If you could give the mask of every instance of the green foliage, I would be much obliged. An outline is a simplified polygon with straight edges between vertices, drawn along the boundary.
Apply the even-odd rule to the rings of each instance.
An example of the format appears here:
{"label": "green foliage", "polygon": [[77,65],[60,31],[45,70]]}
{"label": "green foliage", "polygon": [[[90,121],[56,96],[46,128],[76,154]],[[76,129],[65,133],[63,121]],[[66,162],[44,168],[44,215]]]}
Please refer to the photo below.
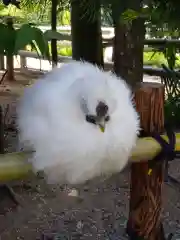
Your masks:
{"label": "green foliage", "polygon": [[172,71],[175,67],[176,61],[178,58],[176,56],[176,52],[177,48],[175,44],[171,43],[168,43],[166,47],[163,52],[165,57],[166,58],[168,63],[168,66]]}
{"label": "green foliage", "polygon": [[10,28],[6,25],[2,23],[0,23],[0,35],[1,33],[0,42],[0,53],[3,54],[4,54],[8,56],[12,54],[10,53],[14,53],[14,47],[16,36],[16,31],[14,29]]}
{"label": "green foliage", "polygon": [[30,24],[23,24],[20,29],[17,29],[16,34],[16,39],[14,49],[14,54],[17,54],[20,49],[24,49],[25,48],[27,44],[29,44],[34,40],[35,36],[33,26],[32,28]]}
{"label": "green foliage", "polygon": [[8,16],[11,17],[13,17],[13,22],[18,24],[19,23],[23,23],[28,22],[29,18],[28,16],[29,14],[27,12],[17,8],[15,6],[11,5],[10,5],[7,7],[6,8],[3,4],[1,9],[1,4],[0,6],[0,17],[2,20]]}
{"label": "green foliage", "polygon": [[120,21],[126,24],[129,24],[134,20],[138,18],[144,18],[148,19],[149,15],[148,8],[141,8],[141,10],[140,11],[136,11],[132,9],[128,9],[123,12],[120,17]]}
{"label": "green foliage", "polygon": [[[129,20],[133,19],[137,17],[145,17],[147,22],[148,27],[153,28],[153,34],[155,34],[161,27],[163,31],[168,29],[168,30],[172,29],[171,34],[175,32],[179,28],[180,24],[180,20],[179,15],[180,5],[177,0],[161,0],[143,1],[147,6],[142,8],[141,11],[137,12],[131,9],[132,1],[122,1],[118,2],[118,0],[82,0],[81,4],[85,9],[85,14],[89,14],[91,21],[100,13],[96,11],[97,5],[99,2],[103,10],[103,23],[106,18],[106,15],[108,15],[108,21],[112,26],[112,15],[111,11],[113,6],[119,11],[118,7],[115,7],[118,5],[125,10],[124,16],[125,20]],[[38,0],[34,1],[28,0],[21,0],[21,10],[17,9],[16,13],[22,15],[28,21],[32,21],[38,24],[44,23],[49,24],[50,22],[50,12],[52,1],[50,0]],[[63,25],[69,24],[70,16],[70,0],[58,0],[58,24]]]}
{"label": "green foliage", "polygon": [[[59,43],[57,45],[57,49],[58,55],[70,57],[72,56],[72,47],[70,46],[66,47],[63,45]],[[51,52],[51,45],[49,42],[49,48]]]}
{"label": "green foliage", "polygon": [[[144,52],[144,65],[149,65],[154,67],[158,67],[161,68],[162,66],[162,64],[164,64],[168,66],[168,62],[164,54],[162,53],[164,52],[157,52],[155,53],[152,51],[148,52]],[[176,68],[180,67],[180,57],[176,55],[176,60],[174,68]]]}
{"label": "green foliage", "polygon": [[[160,24],[165,23],[174,28],[179,28],[180,20],[179,16],[180,6],[178,1],[176,0],[154,0],[149,4],[149,8],[153,13],[154,19],[151,19],[155,22]],[[155,17],[156,15],[156,19]]]}
{"label": "green foliage", "polygon": [[177,66],[177,61],[179,60],[177,56],[177,52],[179,52],[179,47],[175,44],[173,42],[169,42],[163,46],[159,47],[156,48],[158,49],[154,49],[154,51],[151,57],[151,60],[157,53],[162,52],[163,54],[165,59],[166,59],[168,67],[172,70]]}
{"label": "green foliage", "polygon": [[[100,0],[93,1],[91,0],[82,0],[77,2],[79,3],[80,2],[80,3],[79,7],[83,10],[84,14],[80,16],[83,19],[85,16],[87,20],[88,18],[90,22],[92,22],[99,18],[101,2]],[[76,1],[77,0],[74,0],[74,4]]]}
{"label": "green foliage", "polygon": [[180,73],[171,69],[164,65],[162,65],[162,66],[166,73],[166,77],[162,77],[162,79],[161,80],[165,87],[165,92],[166,96],[165,103],[165,109],[164,107],[165,113],[165,121],[172,126],[177,127],[179,128],[180,126]]}
{"label": "green foliage", "polygon": [[167,98],[170,96],[177,98],[178,95],[179,97],[180,91],[180,74],[176,69],[176,71],[171,69],[165,65],[163,63],[162,66],[166,74],[166,76],[162,78],[162,81],[165,87],[165,90]]}
{"label": "green foliage", "polygon": [[[119,2],[119,6],[117,9],[115,2],[114,2],[104,9],[108,12],[108,15],[110,13],[113,6],[114,5],[115,12],[117,12],[116,15],[118,14],[118,18],[120,18],[120,21],[124,23],[125,24],[131,24],[131,22],[137,18],[143,18],[145,19],[145,23],[148,29],[148,33],[152,36],[159,37],[169,36],[170,38],[174,37],[178,38],[180,36],[179,31],[180,33],[180,19],[179,15],[180,9],[180,5],[178,1],[174,0],[153,0],[147,2],[143,1],[142,7],[139,11],[135,11],[131,6],[131,0],[128,4],[127,1],[121,2]],[[107,15],[104,10],[103,15]],[[123,7],[125,9],[122,11]],[[107,0],[107,2],[111,2],[109,1]],[[121,10],[119,9],[122,8]]]}
{"label": "green foliage", "polygon": [[161,64],[167,64],[167,61],[164,56],[163,53],[159,52],[158,51],[155,55],[154,52],[144,52],[144,65],[149,65],[155,67],[161,67]]}
{"label": "green foliage", "polygon": [[70,11],[66,10],[63,11],[58,13],[58,15],[57,20],[60,25],[70,25],[71,24],[70,15]]}
{"label": "green foliage", "polygon": [[38,28],[33,28],[34,30],[34,40],[33,38],[32,43],[36,46],[37,52],[43,56],[47,57],[50,61],[50,57],[49,48],[48,41],[45,37],[42,31]]}
{"label": "green foliage", "polygon": [[127,23],[128,23],[138,18],[140,14],[136,11],[132,9],[128,9],[124,12],[123,12],[120,18],[122,22]]}
{"label": "green foliage", "polygon": [[146,24],[149,29],[149,32],[151,36],[158,37],[169,36],[170,40],[172,38],[177,38],[179,37],[180,23],[180,19],[179,15],[180,9],[180,5],[178,1],[174,0],[152,0],[148,5],[149,11],[152,13]]}
{"label": "green foliage", "polygon": [[5,8],[4,4],[1,3],[0,6],[0,12],[2,12]]}
{"label": "green foliage", "polygon": [[67,41],[71,41],[71,36],[69,35],[67,35],[57,32],[58,31],[48,30],[44,32],[44,35],[47,40],[55,39],[61,41],[65,40]]}
{"label": "green foliage", "polygon": [[150,63],[154,65],[159,67],[163,67],[166,76],[162,77],[161,80],[165,87],[165,97],[166,95],[165,104],[165,121],[175,127],[179,128],[180,126],[180,72],[176,70],[179,68],[180,64],[180,57],[176,55],[178,51],[179,53],[179,47],[178,47],[173,43],[169,43],[162,47],[160,48],[161,52],[155,52],[144,53],[145,58],[144,59],[145,64]]}
{"label": "green foliage", "polygon": [[175,127],[179,128],[180,126],[180,94],[175,97],[171,96],[168,96],[168,97],[165,102],[165,108],[164,106],[165,116],[165,121],[173,127]]}
{"label": "green foliage", "polygon": [[[27,16],[27,20],[28,22],[30,21],[40,25],[44,24],[48,25],[50,24],[51,14],[52,1],[50,0],[36,0],[35,3],[33,1],[29,0],[21,0],[21,12],[23,12],[23,15]],[[57,13],[57,23],[60,25],[69,25],[70,23],[70,1],[68,0],[58,0]]]}
{"label": "green foliage", "polygon": [[62,48],[59,48],[58,50],[58,54],[62,56],[66,56],[71,57],[72,55],[72,48],[70,47],[66,47]]}
{"label": "green foliage", "polygon": [[1,36],[0,41],[0,50],[1,54],[10,55],[10,56],[17,55],[19,50],[23,49],[29,44],[36,48],[39,54],[48,58],[49,59],[50,57],[48,43],[47,39],[44,36],[43,32],[39,29],[30,24],[24,24],[18,29],[10,28],[5,24],[1,23],[0,26],[0,32]]}
{"label": "green foliage", "polygon": [[[51,0],[38,0],[34,1],[26,0],[20,0],[20,5],[21,9],[19,9],[12,5],[10,5],[7,7],[0,3],[0,16],[10,16],[14,17],[14,22],[23,24],[24,23],[32,22],[40,25],[44,24],[49,25],[50,23],[51,8],[52,2]],[[69,1],[65,0],[59,0],[58,2],[57,17],[57,21],[59,25],[70,25],[70,5]]]}

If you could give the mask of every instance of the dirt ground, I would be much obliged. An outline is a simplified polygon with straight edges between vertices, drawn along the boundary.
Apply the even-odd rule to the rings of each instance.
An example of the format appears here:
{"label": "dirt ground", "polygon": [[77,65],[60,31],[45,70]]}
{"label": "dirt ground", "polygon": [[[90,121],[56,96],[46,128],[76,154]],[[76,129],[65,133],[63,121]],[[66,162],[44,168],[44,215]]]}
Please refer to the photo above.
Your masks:
{"label": "dirt ground", "polygon": [[[78,186],[73,188],[69,186],[47,186],[42,177],[30,177],[26,180],[9,183],[15,193],[20,205],[17,209],[14,204],[0,193],[0,240],[13,240],[18,239],[20,240],[47,239],[51,238],[42,238],[42,234],[48,235],[59,234],[59,239],[86,239],[99,240],[110,239],[114,240],[121,239],[126,239],[124,231],[128,215],[129,187],[129,171],[127,168],[123,173],[115,175],[109,179],[105,180],[101,179],[96,179],[82,186]],[[6,151],[16,151],[18,143],[17,140],[17,132],[14,128],[16,117],[15,111],[18,98],[24,87],[31,83],[37,77],[37,73],[31,72],[20,74],[17,72],[16,77],[18,81],[14,83],[3,82],[0,86],[0,99],[6,116],[4,125],[8,126],[5,136],[6,142]],[[163,196],[163,211],[162,218],[165,228],[166,233],[172,232],[178,234],[172,239],[180,239],[180,186],[171,186],[164,183]],[[169,171],[172,176],[180,181],[180,161],[177,160],[171,163]],[[23,188],[24,183],[30,184],[31,188]],[[7,112],[7,105],[9,107]]]}

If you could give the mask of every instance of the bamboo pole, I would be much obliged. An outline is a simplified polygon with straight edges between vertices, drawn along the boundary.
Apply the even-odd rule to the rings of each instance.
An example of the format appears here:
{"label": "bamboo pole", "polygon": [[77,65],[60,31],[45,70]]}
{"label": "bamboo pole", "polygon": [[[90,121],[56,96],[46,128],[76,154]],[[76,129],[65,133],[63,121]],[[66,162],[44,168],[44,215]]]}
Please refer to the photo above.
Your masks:
{"label": "bamboo pole", "polygon": [[[32,168],[31,164],[26,161],[29,157],[31,157],[33,153],[29,152],[12,152],[14,153],[10,153],[0,154],[0,182],[5,181],[7,181],[16,179],[20,179],[32,173]],[[147,138],[141,138],[137,140],[137,142],[136,146],[133,151],[130,160],[132,162],[142,162],[153,159],[160,151],[161,150],[161,146],[154,139],[150,137],[145,137]],[[176,133],[176,151],[180,151],[180,133]],[[167,140],[167,136],[165,135],[160,135],[166,140]]]}
{"label": "bamboo pole", "polygon": [[27,160],[32,154],[33,153],[25,152],[16,152],[14,153],[0,154],[0,183],[3,182],[3,183],[8,181],[22,179],[26,177],[31,174],[32,174],[32,168],[31,164],[27,162]]}
{"label": "bamboo pole", "polygon": [[[159,161],[154,167],[151,175],[148,175],[148,171],[149,167],[147,159],[145,158],[146,161],[138,163],[132,163],[131,169],[130,200],[130,206],[129,219],[127,227],[128,233],[131,240],[135,240],[140,238],[144,239],[153,240],[160,240],[164,239],[164,233],[160,217],[161,216],[162,198],[162,188],[164,180],[164,173],[165,165],[164,161]],[[140,116],[141,126],[145,133],[150,135],[153,132],[162,133],[164,126],[164,87],[162,84],[148,83],[142,83],[140,87],[135,94],[136,108]]]}

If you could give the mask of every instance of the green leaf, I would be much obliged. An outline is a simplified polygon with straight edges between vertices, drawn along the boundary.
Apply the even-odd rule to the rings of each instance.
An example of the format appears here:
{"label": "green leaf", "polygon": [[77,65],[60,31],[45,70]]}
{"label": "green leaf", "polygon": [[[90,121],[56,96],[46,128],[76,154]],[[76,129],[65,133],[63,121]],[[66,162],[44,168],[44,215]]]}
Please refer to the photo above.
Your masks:
{"label": "green leaf", "polygon": [[16,30],[7,26],[6,24],[0,23],[0,35],[1,33],[0,42],[0,53],[3,54],[10,56],[14,55],[14,47],[16,35]]}
{"label": "green leaf", "polygon": [[30,44],[32,49],[31,50],[31,51],[35,50],[39,58],[40,58],[40,54],[41,55],[37,46],[34,40],[33,42],[32,40],[31,44]]}
{"label": "green leaf", "polygon": [[172,69],[176,68],[175,67],[176,61],[177,60],[176,53],[176,47],[174,43],[168,43],[167,45],[166,43],[166,48],[164,52],[164,55],[167,60],[169,68]]}
{"label": "green leaf", "polygon": [[56,39],[57,40],[64,41],[62,40],[71,41],[71,36],[67,34],[65,35],[66,34],[62,34],[56,31],[50,30],[46,30],[44,33],[44,37],[48,40]]}
{"label": "green leaf", "polygon": [[148,19],[150,15],[149,13],[149,9],[147,8],[143,8],[139,11],[136,11],[132,9],[128,9],[126,10],[121,14],[120,21],[125,24],[131,23],[132,21],[138,18],[141,18]]}
{"label": "green leaf", "polygon": [[34,33],[34,37],[35,36],[33,40],[34,40],[41,54],[49,60],[50,60],[50,55],[48,41],[45,37],[43,33],[40,29],[37,28],[33,28]]}
{"label": "green leaf", "polygon": [[159,51],[155,50],[154,51],[149,60],[151,61],[153,58]]}
{"label": "green leaf", "polygon": [[43,32],[39,29],[30,24],[23,24],[21,28],[17,30],[17,33],[15,45],[15,53],[17,54],[19,50],[23,49],[29,44],[31,44],[37,51],[38,54],[40,52],[41,55],[47,57],[49,60],[50,58],[49,49],[48,45],[48,41],[45,38]]}
{"label": "green leaf", "polygon": [[30,51],[34,52],[32,51],[37,51],[37,48],[34,42],[33,41],[29,44],[31,48]]}
{"label": "green leaf", "polygon": [[3,11],[5,8],[6,7],[2,4],[0,4],[0,11]]}
{"label": "green leaf", "polygon": [[19,50],[25,49],[26,45],[30,44],[35,37],[34,32],[34,28],[29,24],[23,24],[20,29],[17,30],[16,40],[15,45],[15,53],[17,54]]}
{"label": "green leaf", "polygon": [[136,11],[132,9],[128,9],[122,13],[121,18],[120,18],[123,23],[128,23],[138,18],[140,14],[141,13],[139,13]]}

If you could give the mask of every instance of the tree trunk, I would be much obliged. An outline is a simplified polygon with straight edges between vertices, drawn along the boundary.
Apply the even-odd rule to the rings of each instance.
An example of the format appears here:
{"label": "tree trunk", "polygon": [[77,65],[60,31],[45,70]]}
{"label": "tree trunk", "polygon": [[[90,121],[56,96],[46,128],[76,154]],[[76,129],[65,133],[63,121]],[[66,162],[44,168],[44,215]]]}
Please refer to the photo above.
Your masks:
{"label": "tree trunk", "polygon": [[143,52],[144,46],[145,30],[144,19],[138,18],[132,21],[132,23],[126,24],[120,21],[120,14],[129,8],[138,11],[141,9],[141,0],[136,0],[127,2],[123,9],[121,5],[121,12],[117,13],[117,5],[115,10],[112,9],[113,13],[115,26],[114,49],[114,72],[119,76],[125,79],[130,86],[134,87],[135,85],[143,80]]}
{"label": "tree trunk", "polygon": [[[6,59],[7,70],[6,79],[9,81],[15,81],[14,68],[14,54],[13,56],[14,48],[15,40],[13,34],[12,37],[11,41],[11,46],[9,46],[9,48],[7,52]],[[14,29],[13,24],[13,19],[10,17],[6,19],[7,26],[12,33],[13,33]]]}
{"label": "tree trunk", "polygon": [[[57,8],[58,0],[53,0],[52,2],[51,17],[51,29],[54,31],[56,31],[57,23]],[[51,42],[51,49],[52,59],[52,63],[53,67],[56,66],[57,66],[58,60],[57,45],[57,41],[56,39],[52,39]]]}
{"label": "tree trunk", "polygon": [[[148,175],[149,166],[147,162],[133,163],[131,169],[131,181],[130,204],[130,209],[128,225],[127,229],[131,240],[139,239],[139,238],[151,240],[161,240],[165,239],[162,225],[160,217],[161,217],[162,199],[162,188],[164,181],[165,165],[164,161],[160,161],[153,167],[151,175]],[[140,116],[141,128],[145,131],[146,135],[148,135],[154,132],[162,134],[164,126],[164,87],[162,84],[154,83],[143,83],[140,88],[135,94],[136,108]],[[135,236],[136,233],[137,239]]]}
{"label": "tree trunk", "polygon": [[7,66],[7,70],[6,79],[9,81],[15,81],[14,66],[14,60],[13,56],[9,55],[9,57],[8,55],[6,60]]}
{"label": "tree trunk", "polygon": [[84,6],[82,6],[82,1],[80,0],[72,0],[71,3],[71,21],[72,49],[72,53],[73,59],[78,60],[84,60],[100,66],[103,66],[103,58],[102,41],[101,26],[100,9],[100,5],[99,1],[95,1],[95,12],[93,17],[88,13],[89,11],[86,6],[90,5],[90,0],[87,0],[84,4]]}

